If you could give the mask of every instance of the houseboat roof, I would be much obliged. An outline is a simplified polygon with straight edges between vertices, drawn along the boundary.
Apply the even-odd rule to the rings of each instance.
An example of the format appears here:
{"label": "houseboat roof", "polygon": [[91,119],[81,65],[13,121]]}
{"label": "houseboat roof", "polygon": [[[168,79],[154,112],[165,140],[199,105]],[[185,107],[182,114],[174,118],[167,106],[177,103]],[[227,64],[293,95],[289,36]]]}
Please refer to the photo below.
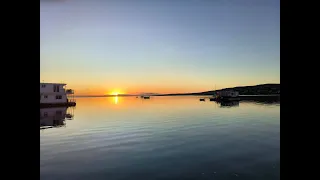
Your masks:
{"label": "houseboat roof", "polygon": [[48,83],[40,82],[40,84],[48,84],[61,85],[67,85],[64,83]]}

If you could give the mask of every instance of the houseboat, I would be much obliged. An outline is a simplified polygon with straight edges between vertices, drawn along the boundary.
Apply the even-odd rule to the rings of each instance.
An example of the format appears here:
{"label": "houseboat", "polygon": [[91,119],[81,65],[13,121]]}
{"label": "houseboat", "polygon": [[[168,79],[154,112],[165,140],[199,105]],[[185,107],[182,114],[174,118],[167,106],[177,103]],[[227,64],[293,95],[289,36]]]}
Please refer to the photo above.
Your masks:
{"label": "houseboat", "polygon": [[217,92],[216,96],[215,96],[211,98],[210,97],[210,101],[238,101],[240,100],[239,93],[240,92],[234,91],[219,91],[221,92]]}
{"label": "houseboat", "polygon": [[76,104],[74,97],[74,91],[71,89],[67,89],[65,88],[66,84],[60,83],[40,83],[40,108],[48,107],[67,106],[75,106]]}

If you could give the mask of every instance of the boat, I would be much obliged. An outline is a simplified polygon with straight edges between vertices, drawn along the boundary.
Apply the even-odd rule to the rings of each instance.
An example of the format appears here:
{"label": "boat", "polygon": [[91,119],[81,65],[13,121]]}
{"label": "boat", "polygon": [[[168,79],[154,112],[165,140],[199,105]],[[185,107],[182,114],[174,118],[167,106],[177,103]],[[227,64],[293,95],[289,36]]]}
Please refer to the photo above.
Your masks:
{"label": "boat", "polygon": [[150,99],[150,96],[143,96],[144,99]]}
{"label": "boat", "polygon": [[200,101],[205,101],[205,99],[204,98],[200,98]]}
{"label": "boat", "polygon": [[40,82],[40,108],[53,107],[62,107],[66,106],[67,107],[72,106],[76,106],[76,102],[74,98],[74,90],[70,89],[66,89],[66,84],[62,83],[46,83]]}
{"label": "boat", "polygon": [[216,88],[216,84],[215,86],[215,90],[214,88],[215,95],[212,96],[214,97],[209,98],[209,101],[216,101],[218,96],[217,97]]}
{"label": "boat", "polygon": [[217,95],[211,98],[210,97],[210,101],[240,101],[239,92],[235,91],[220,91],[222,92],[217,92]]}

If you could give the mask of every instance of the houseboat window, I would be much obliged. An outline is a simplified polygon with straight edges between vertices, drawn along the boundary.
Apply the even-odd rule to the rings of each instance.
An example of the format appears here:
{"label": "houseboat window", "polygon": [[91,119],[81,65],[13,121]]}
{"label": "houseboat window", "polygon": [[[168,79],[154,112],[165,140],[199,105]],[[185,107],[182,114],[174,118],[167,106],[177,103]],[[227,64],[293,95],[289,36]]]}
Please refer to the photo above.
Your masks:
{"label": "houseboat window", "polygon": [[46,112],[44,112],[44,117],[47,117],[48,115],[48,113]]}
{"label": "houseboat window", "polygon": [[47,86],[44,84],[42,84],[41,87],[44,88]]}
{"label": "houseboat window", "polygon": [[56,98],[57,99],[62,99],[62,96],[61,95],[57,95]]}
{"label": "houseboat window", "polygon": [[62,115],[62,111],[56,111],[56,115]]}
{"label": "houseboat window", "polygon": [[59,92],[59,85],[54,85],[53,88],[54,92]]}
{"label": "houseboat window", "polygon": [[47,94],[46,96],[45,94],[44,98],[48,98]]}

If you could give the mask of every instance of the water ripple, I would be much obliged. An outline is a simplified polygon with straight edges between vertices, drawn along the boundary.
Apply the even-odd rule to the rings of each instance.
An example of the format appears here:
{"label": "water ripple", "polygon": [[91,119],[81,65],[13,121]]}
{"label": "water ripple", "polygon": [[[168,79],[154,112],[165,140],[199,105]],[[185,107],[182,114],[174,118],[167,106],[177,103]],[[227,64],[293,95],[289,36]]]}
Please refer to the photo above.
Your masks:
{"label": "water ripple", "polygon": [[[280,170],[279,166],[280,162],[280,104],[258,104],[254,102],[240,102],[238,107],[223,108],[210,102],[203,103],[192,97],[175,98],[174,100],[158,98],[148,102],[147,106],[137,106],[147,104],[140,100],[132,100],[136,105],[112,111],[110,109],[115,104],[107,104],[103,110],[100,101],[81,99],[77,108],[74,113],[75,118],[67,123],[66,127],[46,129],[40,131],[40,155],[41,179],[127,179],[239,179],[279,179]],[[90,102],[90,111],[83,106]]]}

